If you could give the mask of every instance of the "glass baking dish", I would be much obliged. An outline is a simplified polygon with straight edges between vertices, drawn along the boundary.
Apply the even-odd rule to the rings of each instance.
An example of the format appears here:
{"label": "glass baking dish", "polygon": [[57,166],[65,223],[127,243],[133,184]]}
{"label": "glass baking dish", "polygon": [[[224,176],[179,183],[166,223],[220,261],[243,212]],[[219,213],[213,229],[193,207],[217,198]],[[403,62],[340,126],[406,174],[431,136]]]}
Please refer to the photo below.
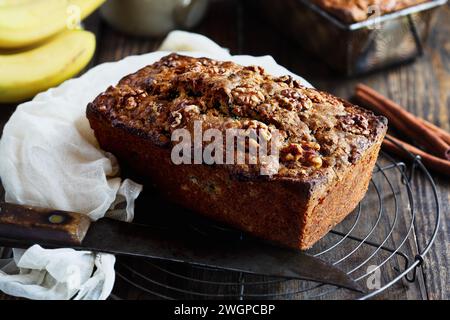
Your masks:
{"label": "glass baking dish", "polygon": [[433,24],[433,17],[436,10],[447,2],[447,0],[436,0],[427,2],[392,13],[351,24],[346,24],[307,0],[286,0],[280,1],[260,0],[255,3],[270,20],[283,31],[299,42],[303,47],[321,58],[332,68],[346,75],[357,75],[412,60],[423,53],[423,48]]}

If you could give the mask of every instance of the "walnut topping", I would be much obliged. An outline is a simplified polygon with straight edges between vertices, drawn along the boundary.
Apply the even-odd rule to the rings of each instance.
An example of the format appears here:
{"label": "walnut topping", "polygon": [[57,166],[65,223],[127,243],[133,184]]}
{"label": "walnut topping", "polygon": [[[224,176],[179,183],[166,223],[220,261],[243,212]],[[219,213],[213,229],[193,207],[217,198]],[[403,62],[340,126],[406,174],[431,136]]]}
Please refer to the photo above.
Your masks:
{"label": "walnut topping", "polygon": [[291,111],[295,109],[298,111],[301,111],[306,109],[310,109],[312,106],[312,101],[308,97],[297,90],[292,88],[288,88],[282,90],[275,96],[279,103],[281,107]]}
{"label": "walnut topping", "polygon": [[321,168],[323,164],[322,158],[319,156],[312,156],[308,159],[309,163],[310,163],[317,169]]}
{"label": "walnut topping", "polygon": [[243,128],[248,129],[257,129],[259,127],[263,127],[267,128],[267,125],[263,123],[261,123],[255,120],[244,120],[242,124]]}
{"label": "walnut topping", "polygon": [[301,95],[298,91],[294,90],[286,89],[284,89],[280,91],[280,94],[283,96],[295,100],[293,99],[298,99],[302,96]]}
{"label": "walnut topping", "polygon": [[143,84],[144,88],[148,91],[151,92],[153,89],[157,84],[157,80],[153,78],[150,77],[146,79],[145,80]]}
{"label": "walnut topping", "polygon": [[136,91],[139,97],[141,98],[145,98],[149,95],[143,90],[139,89]]}
{"label": "walnut topping", "polygon": [[295,85],[292,83],[294,82],[293,78],[289,75],[285,75],[274,79],[275,82],[281,82],[286,84],[290,86],[291,86]]}
{"label": "walnut topping", "polygon": [[200,110],[198,106],[196,105],[186,105],[188,106],[184,107],[184,112],[191,113],[195,113],[199,114],[200,112]]}
{"label": "walnut topping", "polygon": [[252,71],[258,73],[262,75],[264,74],[264,69],[262,67],[258,66],[248,66],[243,68],[245,69],[243,70],[247,70]]}
{"label": "walnut topping", "polygon": [[133,109],[137,107],[137,103],[134,97],[128,97],[126,100],[125,107],[128,111],[129,110]]}
{"label": "walnut topping", "polygon": [[244,121],[241,128],[245,130],[245,134],[247,135],[249,134],[249,130],[254,130],[254,133],[259,135],[260,138],[266,141],[270,141],[272,138],[272,134],[270,130],[272,130],[264,123],[259,121],[253,120],[244,120]]}
{"label": "walnut topping", "polygon": [[303,149],[312,149],[318,151],[321,149],[320,145],[316,142],[304,142],[302,145]]}
{"label": "walnut topping", "polygon": [[272,134],[269,129],[268,129],[263,128],[259,130],[260,136],[260,137],[266,141],[270,141],[272,138]]}
{"label": "walnut topping", "polygon": [[212,69],[214,72],[214,73],[218,74],[222,74],[226,73],[226,69],[221,67],[214,66]]}
{"label": "walnut topping", "polygon": [[318,92],[317,91],[307,90],[305,88],[302,90],[305,95],[310,99],[312,103],[323,103],[325,102],[325,98]]}
{"label": "walnut topping", "polygon": [[234,99],[237,104],[241,105],[245,105],[256,106],[260,104],[264,101],[264,94],[261,93],[263,92],[256,91],[254,88],[241,86],[241,87],[234,88],[231,92]]}
{"label": "walnut topping", "polygon": [[289,153],[285,155],[284,160],[287,161],[297,161],[298,159],[299,158],[301,157],[299,155],[298,158],[294,157],[295,156],[290,153]]}
{"label": "walnut topping", "polygon": [[293,101],[290,99],[286,97],[279,95],[278,94],[277,99],[278,101],[280,106],[290,111],[292,111],[296,105],[295,101]]}
{"label": "walnut topping", "polygon": [[313,107],[313,103],[312,102],[309,98],[304,98],[306,99],[302,99],[302,104],[304,108],[305,109],[311,109]]}
{"label": "walnut topping", "polygon": [[342,129],[348,132],[356,134],[366,135],[370,134],[370,130],[369,129],[368,131],[369,123],[368,119],[364,116],[360,114],[352,114],[354,115],[350,115],[340,116],[339,118]]}
{"label": "walnut topping", "polygon": [[261,91],[257,91],[256,93],[258,98],[261,100],[259,101],[263,101],[265,100],[265,96],[264,95]]}
{"label": "walnut topping", "polygon": [[200,108],[196,105],[187,105],[187,104],[183,102],[183,103],[179,104],[178,108],[174,111],[172,111],[170,115],[170,119],[172,120],[170,127],[174,128],[180,126],[181,123],[183,118],[188,118],[194,115],[196,115],[200,114]]}
{"label": "walnut topping", "polygon": [[294,143],[293,143],[289,145],[280,150],[281,159],[285,161],[297,161],[301,158],[303,154],[303,150],[301,145]]}
{"label": "walnut topping", "polygon": [[[250,143],[261,143],[265,140],[276,141],[277,147],[283,146],[280,151],[281,167],[286,167],[286,175],[293,176],[318,174],[332,168],[337,169],[355,162],[379,136],[385,125],[375,116],[368,112],[325,93],[302,86],[300,82],[289,76],[275,77],[265,73],[263,69],[256,66],[244,67],[231,62],[216,61],[205,58],[192,58],[172,54],[137,72],[122,79],[117,86],[108,88],[105,93],[100,95],[92,105],[111,121],[138,129],[148,134],[162,146],[170,141],[170,135],[174,128],[191,128],[193,121],[200,120],[204,122],[204,126],[222,131],[233,128],[247,130],[254,129],[259,137]],[[244,166],[236,169],[245,171],[248,167]]]}
{"label": "walnut topping", "polygon": [[293,80],[293,84],[294,88],[298,88],[296,89],[302,88],[302,86],[300,82],[301,81],[295,80]]}
{"label": "walnut topping", "polygon": [[322,158],[318,152],[320,149],[320,144],[313,142],[302,142],[302,144],[293,143],[281,149],[280,154],[281,160],[287,162],[300,162],[306,166],[311,166],[317,169],[321,168],[323,164]]}

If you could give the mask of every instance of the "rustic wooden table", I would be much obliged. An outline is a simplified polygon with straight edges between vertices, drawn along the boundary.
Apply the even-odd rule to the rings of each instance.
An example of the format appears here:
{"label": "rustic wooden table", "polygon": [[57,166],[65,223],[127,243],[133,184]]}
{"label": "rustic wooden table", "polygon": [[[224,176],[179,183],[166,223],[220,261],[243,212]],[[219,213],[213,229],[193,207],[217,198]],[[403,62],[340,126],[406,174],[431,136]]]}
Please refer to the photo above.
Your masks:
{"label": "rustic wooden table", "polygon": [[[413,63],[354,79],[344,79],[329,71],[320,61],[305,53],[303,49],[283,35],[276,32],[264,19],[237,0],[213,1],[205,20],[192,31],[204,34],[223,46],[229,48],[232,54],[272,55],[278,63],[309,80],[316,87],[345,98],[350,98],[356,82],[363,82],[374,88],[408,108],[412,112],[450,131],[450,5],[439,11],[437,26],[432,32],[424,55]],[[441,228],[434,245],[426,258],[426,263],[420,268],[416,283],[410,284],[400,282],[381,294],[378,298],[389,299],[450,299],[448,266],[450,261],[448,224],[450,223],[450,180],[437,174],[432,174],[437,184],[442,213]],[[162,39],[145,39],[126,36],[106,25],[96,13],[86,21],[86,27],[97,34],[98,47],[95,57],[90,67],[105,62],[119,60],[129,55],[151,52],[157,48]],[[436,209],[432,197],[432,188],[419,177],[419,183],[414,185],[414,191],[420,194],[420,210],[433,213]],[[1,106],[0,111],[0,130],[8,119],[16,106]],[[427,215],[418,215],[416,224],[432,227],[432,221],[427,221]],[[139,298],[139,294],[127,289],[124,297]],[[421,233],[417,233],[415,241],[419,243],[424,241]],[[332,298],[346,298],[347,296],[338,294]],[[0,295],[0,299],[8,297]]]}

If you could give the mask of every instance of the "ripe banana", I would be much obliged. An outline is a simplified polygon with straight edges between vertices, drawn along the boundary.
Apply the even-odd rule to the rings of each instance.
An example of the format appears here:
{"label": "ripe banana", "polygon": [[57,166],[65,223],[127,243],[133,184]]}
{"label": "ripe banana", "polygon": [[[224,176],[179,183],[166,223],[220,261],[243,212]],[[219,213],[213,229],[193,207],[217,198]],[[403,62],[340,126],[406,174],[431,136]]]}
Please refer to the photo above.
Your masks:
{"label": "ripe banana", "polygon": [[89,15],[102,4],[106,0],[0,0],[0,48],[17,48],[31,45],[41,41],[59,32],[64,29],[76,29],[79,25],[80,21]]}
{"label": "ripe banana", "polygon": [[36,94],[49,88],[55,86],[79,73],[89,62],[93,56],[96,44],[94,33],[82,30],[74,30],[72,31],[65,31],[56,35],[40,46],[28,51],[17,53],[0,55],[0,103],[9,103],[21,101],[32,97]]}

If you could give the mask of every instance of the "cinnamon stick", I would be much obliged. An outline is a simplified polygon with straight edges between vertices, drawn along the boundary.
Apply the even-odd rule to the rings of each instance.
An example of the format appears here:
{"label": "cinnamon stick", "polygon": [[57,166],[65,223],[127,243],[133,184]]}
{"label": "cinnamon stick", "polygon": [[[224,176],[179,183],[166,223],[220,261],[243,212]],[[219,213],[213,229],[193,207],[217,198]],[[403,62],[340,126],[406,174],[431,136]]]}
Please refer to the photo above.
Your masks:
{"label": "cinnamon stick", "polygon": [[[392,136],[388,135],[386,136],[402,146],[408,151],[421,157],[421,161],[426,165],[428,169],[432,170],[438,173],[444,174],[450,178],[450,161],[445,160],[427,153],[426,152],[411,145]],[[383,142],[383,148],[390,152],[407,160],[410,160],[408,153],[403,149],[398,146],[393,142],[386,139]]]}
{"label": "cinnamon stick", "polygon": [[[400,131],[406,133],[407,128],[404,124],[400,119],[396,117],[377,100],[372,97],[363,91],[357,91],[356,96],[360,101],[364,103],[373,110],[387,117],[392,125],[393,125]],[[417,121],[421,122],[424,125],[448,144],[450,145],[450,133],[437,126],[430,122],[424,119],[417,117],[413,115]]]}
{"label": "cinnamon stick", "polygon": [[437,126],[430,122],[426,120],[420,118],[416,118],[420,121],[427,127],[434,132],[443,140],[448,144],[450,144],[450,133]]}
{"label": "cinnamon stick", "polygon": [[369,87],[359,83],[356,88],[356,96],[364,102],[369,103],[372,107],[380,109],[376,111],[386,115],[393,125],[411,137],[411,139],[419,141],[431,151],[434,154],[445,159],[450,160],[450,145],[428,127],[421,122],[413,115],[391,100],[388,99]]}

